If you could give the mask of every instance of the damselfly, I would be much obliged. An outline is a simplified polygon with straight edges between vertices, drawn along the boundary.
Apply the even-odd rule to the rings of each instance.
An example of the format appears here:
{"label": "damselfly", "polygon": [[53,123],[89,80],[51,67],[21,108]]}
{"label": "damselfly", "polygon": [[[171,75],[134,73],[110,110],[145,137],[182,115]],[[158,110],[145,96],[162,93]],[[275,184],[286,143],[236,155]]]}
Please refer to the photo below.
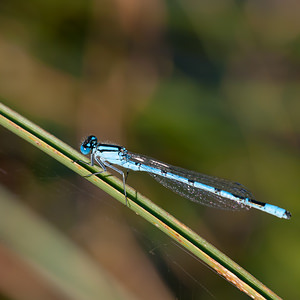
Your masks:
{"label": "damselfly", "polygon": [[291,219],[291,213],[285,209],[269,204],[261,202],[255,200],[251,192],[239,183],[187,170],[164,163],[144,155],[133,153],[120,146],[111,144],[98,143],[97,138],[91,134],[81,145],[81,152],[85,155],[90,154],[91,161],[90,165],[93,167],[95,160],[105,172],[107,167],[112,169],[123,175],[124,194],[126,199],[125,179],[125,175],[123,171],[118,169],[114,165],[120,166],[128,170],[139,171],[143,171],[148,173],[164,186],[185,197],[192,201],[211,207],[234,210],[254,208],[265,212],[280,218]]}

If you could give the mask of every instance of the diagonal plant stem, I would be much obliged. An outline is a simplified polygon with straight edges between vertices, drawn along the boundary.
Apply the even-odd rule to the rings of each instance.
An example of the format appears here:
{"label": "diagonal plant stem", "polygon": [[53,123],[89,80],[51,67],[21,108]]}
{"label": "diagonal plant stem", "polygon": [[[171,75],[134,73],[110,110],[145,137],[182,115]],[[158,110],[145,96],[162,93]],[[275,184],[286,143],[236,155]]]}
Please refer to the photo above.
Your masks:
{"label": "diagonal plant stem", "polygon": [[[250,297],[254,299],[282,299],[236,263],[171,215],[156,205],[147,198],[126,185],[127,200],[128,202],[127,206],[136,213],[165,233],[220,275]],[[32,144],[83,177],[84,176],[100,171],[100,167],[94,166],[92,167],[83,163],[78,162],[79,160],[86,161],[86,157],[66,144],[6,106],[0,103],[0,124],[9,130]],[[125,205],[125,200],[122,181],[106,172],[102,172],[104,173],[84,178],[106,192],[117,200]]]}
{"label": "diagonal plant stem", "polygon": [[[14,289],[18,288],[18,294],[17,299],[43,299],[51,290],[56,292],[58,299],[87,300],[97,300],[101,299],[110,300],[137,300],[129,291],[122,288],[121,284],[109,275],[103,267],[94,264],[93,260],[77,246],[47,222],[33,212],[23,203],[16,197],[0,185],[0,225],[1,247],[0,255],[1,261],[1,271],[4,275],[12,269],[15,274],[17,271],[19,276],[13,279],[13,284],[6,284],[6,288],[1,287],[1,295],[3,291],[15,299]],[[27,274],[38,274],[38,278],[30,276],[23,278],[25,268]],[[49,289],[45,288],[38,287],[44,280]],[[18,286],[21,280],[23,288]],[[64,294],[63,299],[58,295]],[[2,263],[8,259],[9,263]],[[3,276],[0,279],[2,285]]]}

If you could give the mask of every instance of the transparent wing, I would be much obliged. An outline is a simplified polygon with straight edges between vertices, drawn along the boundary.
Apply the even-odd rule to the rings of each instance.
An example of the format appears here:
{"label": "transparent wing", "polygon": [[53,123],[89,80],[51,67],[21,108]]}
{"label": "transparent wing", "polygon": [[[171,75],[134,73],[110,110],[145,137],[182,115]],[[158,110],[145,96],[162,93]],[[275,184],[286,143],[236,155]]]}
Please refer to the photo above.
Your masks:
{"label": "transparent wing", "polygon": [[[254,199],[252,193],[239,183],[203,174],[177,167],[167,164],[146,156],[129,152],[128,155],[129,160],[135,163],[140,163],[155,168],[159,169],[165,172],[170,172],[174,174],[206,185],[221,190],[226,191],[241,198],[245,198]],[[248,206],[243,205],[243,204],[211,192],[183,183],[179,181],[155,174],[148,173],[161,184],[184,197],[185,197],[192,201],[200,203],[204,205],[217,208],[234,210],[241,209],[248,209]]]}
{"label": "transparent wing", "polygon": [[212,193],[177,181],[172,179],[167,178],[157,175],[149,173],[151,176],[164,186],[170,189],[176,193],[194,202],[200,203],[207,206],[217,208],[232,210],[237,210],[245,208],[248,209],[248,207],[243,205],[242,204],[227,198]]}

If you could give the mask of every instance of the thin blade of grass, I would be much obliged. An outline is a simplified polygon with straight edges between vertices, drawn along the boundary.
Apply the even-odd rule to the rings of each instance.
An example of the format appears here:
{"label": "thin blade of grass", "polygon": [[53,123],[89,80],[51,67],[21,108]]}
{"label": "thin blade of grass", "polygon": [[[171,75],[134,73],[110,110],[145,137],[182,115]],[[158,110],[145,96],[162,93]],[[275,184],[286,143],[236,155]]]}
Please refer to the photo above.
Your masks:
{"label": "thin blade of grass", "polygon": [[67,239],[57,230],[52,227],[46,222],[27,208],[10,193],[0,186],[0,230],[1,242],[6,245],[24,261],[28,267],[42,276],[47,282],[51,284],[53,290],[61,291],[71,299],[78,300],[91,300],[106,299],[110,300],[125,299],[136,299],[123,290],[119,284],[97,265],[82,251],[75,245]]}
{"label": "thin blade of grass", "polygon": [[[156,205],[147,198],[128,186],[126,188],[129,208],[169,236],[208,266],[247,295],[254,299],[281,299],[281,298],[224,254],[213,246],[171,215]],[[96,166],[92,167],[75,161],[80,160],[88,161],[85,157],[75,150],[52,135],[45,131],[22,116],[0,103],[0,124],[6,128],[37,147],[80,175],[85,176],[102,170]],[[123,182],[105,171],[104,173],[84,178],[103,190],[120,202],[125,204],[125,198],[123,192]]]}

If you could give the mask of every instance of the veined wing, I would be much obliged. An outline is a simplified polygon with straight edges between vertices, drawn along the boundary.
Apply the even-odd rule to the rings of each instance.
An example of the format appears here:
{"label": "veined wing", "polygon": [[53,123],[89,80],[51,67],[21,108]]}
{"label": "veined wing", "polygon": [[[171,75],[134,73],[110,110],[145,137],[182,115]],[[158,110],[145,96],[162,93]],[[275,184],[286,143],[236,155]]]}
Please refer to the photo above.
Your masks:
{"label": "veined wing", "polygon": [[168,177],[167,175],[171,173],[197,183],[197,182],[213,188],[219,191],[226,191],[233,195],[242,199],[246,198],[253,199],[253,195],[242,185],[236,182],[207,175],[177,167],[164,163],[144,155],[136,154],[128,152],[128,159],[133,162],[142,164],[162,171],[160,175],[147,172],[155,179],[164,186],[192,201],[200,203],[207,206],[218,208],[234,210],[239,209],[248,209],[248,206],[246,206],[241,203],[229,198],[220,195],[216,192],[208,191]]}

